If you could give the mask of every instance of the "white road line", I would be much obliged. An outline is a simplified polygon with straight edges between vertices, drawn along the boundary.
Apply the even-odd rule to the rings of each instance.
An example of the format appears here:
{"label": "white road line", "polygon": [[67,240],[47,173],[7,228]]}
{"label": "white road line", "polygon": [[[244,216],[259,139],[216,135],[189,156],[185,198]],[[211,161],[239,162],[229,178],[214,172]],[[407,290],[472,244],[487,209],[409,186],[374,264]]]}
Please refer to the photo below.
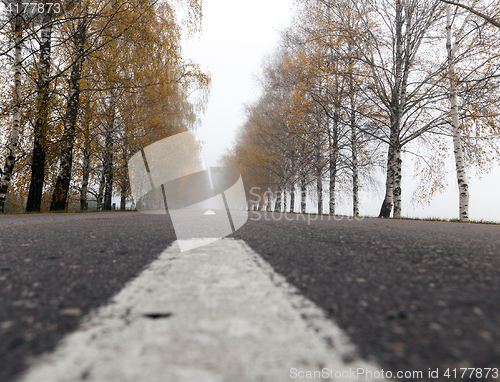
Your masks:
{"label": "white road line", "polygon": [[[98,309],[85,318],[77,331],[67,336],[53,353],[42,356],[29,370],[21,382],[67,382],[71,381],[134,382],[237,382],[254,381],[273,382],[302,380],[367,380],[362,378],[351,378],[357,368],[380,371],[380,367],[363,361],[358,358],[346,335],[333,323],[326,319],[322,310],[303,297],[242,241],[225,239],[181,254],[176,243],[162,253],[160,257],[116,295],[108,305]],[[342,375],[346,378],[306,378],[323,369],[323,377],[325,373]]]}

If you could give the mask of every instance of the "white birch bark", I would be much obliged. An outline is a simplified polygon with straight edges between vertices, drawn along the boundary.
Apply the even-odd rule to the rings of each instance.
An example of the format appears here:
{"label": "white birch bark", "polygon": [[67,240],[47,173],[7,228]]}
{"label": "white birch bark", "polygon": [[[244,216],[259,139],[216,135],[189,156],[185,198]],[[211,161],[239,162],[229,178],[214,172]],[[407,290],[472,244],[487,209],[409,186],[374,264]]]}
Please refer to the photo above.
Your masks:
{"label": "white birch bark", "polygon": [[105,145],[103,165],[103,169],[105,181],[104,189],[103,210],[112,210],[112,201],[114,177],[113,167],[114,147],[115,120],[116,118],[115,98],[116,96],[113,90],[112,92],[112,99],[109,119],[106,124],[105,137]]}
{"label": "white birch bark", "polygon": [[281,212],[282,202],[282,189],[281,184],[282,183],[278,184],[278,188],[276,196],[274,211],[275,212]]}
{"label": "white birch bark", "polygon": [[51,15],[47,14],[42,17],[42,27],[40,31],[39,66],[38,72],[37,95],[37,115],[34,127],[34,136],[31,169],[31,175],[29,191],[27,200],[26,211],[35,212],[40,212],[43,193],[43,188],[45,181],[45,173],[47,149],[47,138],[50,113],[49,114],[50,90],[51,53],[52,27]]}
{"label": "white birch bark", "polygon": [[[335,213],[335,195],[336,177],[336,173],[335,154],[331,154],[330,157],[330,165],[329,171],[330,169],[329,190],[329,214],[334,215]],[[333,163],[333,168],[332,166]]]}
{"label": "white birch bark", "polygon": [[291,177],[291,181],[290,202],[290,212],[294,212],[295,210],[295,202],[296,182],[296,169],[295,162],[296,164],[295,157],[295,152],[292,152],[292,156]]}
{"label": "white birch bark", "polygon": [[353,216],[359,216],[359,171],[358,166],[357,151],[354,143],[353,142],[352,153],[352,163],[353,169],[352,167],[353,174],[352,172],[353,187],[352,191],[353,193],[352,198],[353,196]]}
{"label": "white birch bark", "polygon": [[105,178],[104,171],[102,171],[100,180],[99,185],[98,193],[97,198],[97,208],[98,210],[102,210],[103,208],[103,200],[104,194]]}
{"label": "white birch bark", "polygon": [[306,184],[306,180],[304,175],[302,175],[301,180],[301,213],[306,213],[306,201],[307,193]]}
{"label": "white birch bark", "polygon": [[461,138],[460,124],[458,112],[458,99],[456,86],[455,71],[454,66],[455,56],[458,45],[452,41],[452,25],[450,4],[446,4],[447,22],[446,28],[447,34],[446,44],[448,55],[448,67],[450,86],[450,96],[449,94],[451,108],[452,130],[453,141],[457,180],[459,192],[459,219],[462,221],[469,221],[469,197],[468,182],[464,160]]}
{"label": "white birch bark", "polygon": [[394,85],[392,89],[392,94],[390,102],[391,124],[390,139],[388,151],[386,187],[386,192],[379,216],[389,218],[393,207],[394,211],[393,217],[399,218],[401,213],[401,185],[400,170],[398,170],[401,159],[400,154],[400,145],[399,138],[401,127],[401,117],[403,113],[403,94],[405,90],[404,78],[403,37],[403,22],[404,24],[403,10],[405,5],[404,0],[397,0],[396,5],[395,28],[395,57],[394,80]]}
{"label": "white birch bark", "polygon": [[[123,173],[123,178],[121,179],[120,190],[121,197],[120,204],[120,210],[123,210],[122,211],[126,209],[126,201],[128,189],[128,184],[126,180],[127,178],[128,180],[128,170],[126,165],[124,165],[122,169]],[[125,147],[122,151],[123,159],[122,158],[123,163],[127,163],[127,157]]]}
{"label": "white birch bark", "polygon": [[393,164],[393,174],[394,178],[393,183],[394,186],[393,191],[394,209],[393,216],[395,218],[401,218],[402,204],[401,193],[402,195],[401,189],[402,190],[401,186],[402,174],[402,166],[401,149],[398,144],[395,149],[394,159]]}
{"label": "white birch bark", "polygon": [[[7,147],[8,152],[3,169],[1,172],[0,185],[0,212],[4,212],[6,197],[17,155],[17,150],[19,141],[20,125],[21,74],[22,70],[22,19],[20,14],[18,14],[13,21],[13,27],[15,35],[14,50],[14,61],[13,65],[14,71],[14,85],[12,106],[12,126]],[[21,1],[17,1],[17,5],[21,8]]]}
{"label": "white birch bark", "polygon": [[322,142],[322,138],[319,133],[317,137],[316,136],[317,141],[315,151],[316,149],[316,162],[315,166],[316,170],[316,190],[318,205],[318,214],[323,214],[323,169],[324,163],[322,155],[322,144],[319,142]]}
{"label": "white birch bark", "polygon": [[351,136],[352,174],[352,178],[353,186],[352,190],[353,208],[353,217],[359,216],[359,171],[358,167],[357,144],[357,139],[356,116],[356,110],[354,92],[354,87],[352,75],[351,71],[350,86],[350,118]]}
{"label": "white birch bark", "polygon": [[[64,210],[67,205],[67,200],[70,187],[73,159],[73,153],[76,128],[80,98],[80,81],[82,74],[82,70],[84,59],[84,47],[86,38],[87,18],[83,17],[78,23],[73,37],[75,46],[75,52],[78,58],[73,65],[69,81],[68,98],[65,118],[64,135],[61,144],[61,149],[58,175],[53,192],[50,210],[53,211]],[[106,139],[106,145],[108,144]]]}
{"label": "white birch bark", "polygon": [[[393,218],[401,218],[401,154],[399,138],[401,129],[401,118],[403,114],[405,85],[404,82],[404,46],[403,27],[405,16],[408,23],[408,10],[405,15],[403,11],[407,6],[406,0],[399,0],[396,6],[396,50],[395,95],[393,98],[393,110],[394,116],[391,127],[395,136],[393,151],[392,173],[393,177]],[[407,34],[409,30],[409,26],[407,26]],[[408,42],[408,36],[406,36],[406,42]]]}
{"label": "white birch bark", "polygon": [[320,171],[317,178],[317,187],[318,207],[318,214],[323,214],[323,179],[321,171]]}
{"label": "white birch bark", "polygon": [[386,182],[385,190],[385,194],[380,213],[378,217],[389,218],[393,208],[393,200],[394,178],[394,150],[392,144],[389,144],[388,151]]}
{"label": "white birch bark", "polygon": [[286,212],[287,210],[287,201],[288,203],[287,196],[287,191],[285,188],[283,191],[283,212]]}
{"label": "white birch bark", "polygon": [[268,185],[266,194],[267,200],[267,204],[266,209],[269,213],[271,210],[272,194],[272,190],[270,182],[271,180],[271,176],[269,171],[268,178]]}
{"label": "white birch bark", "polygon": [[[335,104],[333,123],[332,129],[329,132],[330,136],[329,137],[329,214],[335,215],[336,202],[335,197],[337,166],[338,144],[338,123],[340,116],[338,101]],[[338,87],[338,84],[335,85]]]}
{"label": "white birch bark", "polygon": [[[90,125],[90,121],[87,117],[84,122],[82,127],[83,137],[84,142],[82,152],[83,157],[82,172],[82,184],[80,192],[80,208],[82,211],[88,209],[88,204],[87,197],[91,166],[91,148]],[[86,105],[85,115],[90,115],[90,104],[88,101]]]}

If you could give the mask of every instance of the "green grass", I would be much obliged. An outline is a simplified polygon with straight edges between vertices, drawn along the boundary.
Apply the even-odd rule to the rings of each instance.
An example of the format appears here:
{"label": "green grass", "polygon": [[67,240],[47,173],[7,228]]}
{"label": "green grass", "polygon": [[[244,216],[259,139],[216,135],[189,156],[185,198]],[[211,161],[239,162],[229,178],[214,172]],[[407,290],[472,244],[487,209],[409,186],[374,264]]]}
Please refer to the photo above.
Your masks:
{"label": "green grass", "polygon": [[[422,218],[402,217],[397,219],[390,217],[392,218],[382,218],[380,219],[393,220],[404,220],[423,221],[446,222],[468,224],[498,225],[500,225],[500,222],[495,222],[483,220],[477,220],[461,221],[457,219],[445,219],[437,217]],[[1,215],[13,215],[32,214],[55,213],[84,213],[107,212],[123,212],[118,209],[116,210],[108,210],[104,211],[100,210],[87,210],[83,211],[79,210],[71,211],[54,211],[32,212],[7,212],[0,214]],[[339,217],[352,218],[352,216],[344,215],[339,215],[323,214],[323,216],[335,216]],[[380,218],[375,216],[359,216],[358,219],[363,218]],[[302,214],[299,212],[285,212],[288,214]],[[316,213],[306,213],[303,215],[319,215]],[[267,212],[265,211],[254,211],[257,212]],[[128,211],[133,211],[131,210],[125,210]]]}
{"label": "green grass", "polygon": [[[53,211],[31,212],[24,211],[18,212],[8,212],[0,213],[0,215],[16,215],[37,214],[58,213],[68,213],[72,214],[79,213],[92,213],[113,212],[122,212],[122,211],[118,209],[116,210],[87,210],[81,211],[83,210],[61,211]],[[132,211],[130,210],[124,210],[127,211]]]}
{"label": "green grass", "polygon": [[[483,220],[475,220],[461,221],[458,219],[446,219],[434,217],[426,218],[416,218],[404,217],[400,219],[400,220],[407,220],[428,221],[449,222],[457,223],[472,224],[483,224],[496,225],[500,225],[500,223],[496,222],[489,221]],[[393,219],[395,220],[399,220],[399,219]],[[389,218],[392,219],[394,218]]]}
{"label": "green grass", "polygon": [[[377,216],[358,216],[358,219],[363,218],[373,218],[391,220],[406,220],[423,221],[446,222],[458,223],[467,224],[479,224],[496,225],[500,225],[500,222],[495,222],[483,220],[477,220],[461,221],[458,219],[448,219],[436,217],[422,218],[407,217],[395,218],[392,217],[388,218],[380,218]],[[324,213],[323,216],[335,216],[339,217],[352,218],[352,216],[344,215],[336,215],[338,214],[333,215]],[[297,212],[285,212],[288,214],[301,214],[303,213]],[[303,215],[319,215],[316,213],[306,213]],[[257,212],[267,212],[265,211],[254,211]],[[273,210],[268,212],[274,212]]]}

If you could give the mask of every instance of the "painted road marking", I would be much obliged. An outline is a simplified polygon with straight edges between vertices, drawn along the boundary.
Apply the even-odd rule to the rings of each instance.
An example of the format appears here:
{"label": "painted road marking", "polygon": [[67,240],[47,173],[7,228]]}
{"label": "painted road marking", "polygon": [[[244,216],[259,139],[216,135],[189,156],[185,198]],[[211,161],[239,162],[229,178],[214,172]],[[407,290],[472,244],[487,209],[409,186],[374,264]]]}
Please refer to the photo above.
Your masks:
{"label": "painted road marking", "polygon": [[[333,323],[325,318],[324,313],[311,302],[303,297],[242,241],[223,239],[181,254],[177,242],[162,253],[160,257],[116,295],[109,304],[94,311],[85,318],[77,331],[67,336],[54,351],[39,358],[24,377],[22,382],[116,381],[179,382],[290,381],[309,372],[320,371],[342,375],[347,378],[321,379],[309,378],[305,380],[367,380],[362,378],[352,378],[352,371],[361,368],[375,372],[381,370],[377,365],[360,360],[345,334]],[[197,246],[201,243],[183,243]]]}

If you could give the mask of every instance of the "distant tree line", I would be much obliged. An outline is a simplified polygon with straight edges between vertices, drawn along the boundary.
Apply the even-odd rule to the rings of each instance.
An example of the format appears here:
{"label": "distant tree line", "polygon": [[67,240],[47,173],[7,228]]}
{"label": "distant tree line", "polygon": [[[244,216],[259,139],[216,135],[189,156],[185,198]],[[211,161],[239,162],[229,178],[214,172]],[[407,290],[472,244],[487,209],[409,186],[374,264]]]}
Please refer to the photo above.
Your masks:
{"label": "distant tree line", "polygon": [[[120,196],[122,210],[131,198],[126,162],[137,151],[155,141],[195,127],[198,113],[203,109],[209,92],[210,76],[202,72],[196,64],[181,58],[181,34],[196,34],[201,26],[202,0],[179,0],[172,2],[161,0],[68,0],[34,1],[4,0],[0,23],[0,118],[2,150],[0,154],[0,212],[4,211],[6,201],[27,200],[26,210],[30,212],[45,210],[57,211],[66,209],[69,199],[78,198],[81,210],[87,209],[89,199],[96,200],[99,209],[111,209],[113,196]],[[182,20],[177,16],[176,7],[184,10]]]}
{"label": "distant tree line", "polygon": [[453,158],[459,194],[458,218],[465,221],[469,219],[469,172],[486,173],[500,157],[499,143],[500,69],[500,37],[497,24],[498,3],[488,0],[470,0],[458,2],[441,0],[298,0],[296,14],[291,25],[283,34],[279,48],[265,61],[260,79],[261,97],[247,107],[247,121],[240,127],[235,145],[223,158],[222,163],[238,168],[242,172],[250,203],[252,207],[278,211],[294,211],[297,205],[305,213],[308,194],[316,197],[319,213],[335,214],[339,196],[346,192],[352,201],[352,215],[359,215],[359,194],[361,188],[370,189],[381,170],[385,172],[385,195],[378,216],[400,218],[402,213],[402,164],[411,161],[419,184],[413,195],[414,201],[426,201],[446,187],[445,177],[448,158]]}

